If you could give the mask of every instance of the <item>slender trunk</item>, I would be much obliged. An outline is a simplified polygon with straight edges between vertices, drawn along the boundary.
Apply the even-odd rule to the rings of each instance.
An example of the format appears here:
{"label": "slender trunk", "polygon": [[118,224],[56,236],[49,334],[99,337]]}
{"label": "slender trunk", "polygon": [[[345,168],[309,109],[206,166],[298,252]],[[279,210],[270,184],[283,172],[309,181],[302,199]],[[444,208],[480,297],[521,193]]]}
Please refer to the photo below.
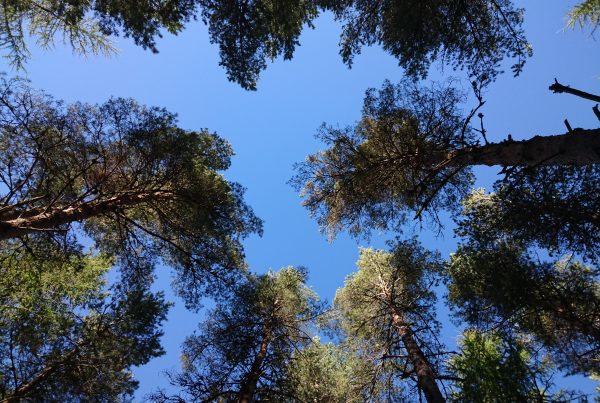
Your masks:
{"label": "slender trunk", "polygon": [[253,401],[255,391],[262,372],[262,365],[267,354],[267,352],[271,339],[271,331],[268,323],[263,330],[263,337],[261,341],[258,353],[255,356],[250,371],[245,377],[241,386],[238,397],[238,403],[249,403]]}
{"label": "slender trunk", "polygon": [[417,381],[419,386],[423,391],[428,403],[439,403],[446,402],[436,382],[434,373],[423,352],[415,340],[412,331],[404,319],[402,314],[393,308],[392,318],[394,326],[396,327],[407,353],[409,359],[417,376]]}
{"label": "slender trunk", "polygon": [[548,136],[536,136],[530,139],[521,141],[508,140],[498,143],[492,143],[482,146],[465,148],[447,153],[443,152],[432,156],[428,162],[433,166],[449,161],[456,165],[519,166],[562,165],[575,165],[580,166],[600,163],[600,129],[586,130],[577,129],[564,134]]}
{"label": "slender trunk", "polygon": [[108,213],[127,209],[151,200],[165,199],[173,197],[173,193],[165,191],[153,191],[147,192],[127,193],[96,202],[85,202],[69,207],[53,207],[49,209],[42,208],[38,208],[27,211],[21,212],[17,215],[13,213],[2,216],[0,214],[0,240],[4,240],[27,234],[32,232],[50,230],[64,224],[81,221]]}

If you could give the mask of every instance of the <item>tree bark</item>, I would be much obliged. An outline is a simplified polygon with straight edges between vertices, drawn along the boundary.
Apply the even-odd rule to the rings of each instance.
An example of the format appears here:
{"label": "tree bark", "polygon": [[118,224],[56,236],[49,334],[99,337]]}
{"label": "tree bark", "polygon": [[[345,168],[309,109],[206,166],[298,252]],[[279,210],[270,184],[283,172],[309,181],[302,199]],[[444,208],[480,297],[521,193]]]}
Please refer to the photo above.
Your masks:
{"label": "tree bark", "polygon": [[264,326],[263,335],[258,352],[254,358],[250,371],[245,377],[240,389],[238,397],[238,403],[249,403],[253,401],[256,388],[262,372],[262,365],[266,356],[271,339],[271,330],[268,324]]}
{"label": "tree bark", "polygon": [[530,139],[521,141],[508,140],[498,143],[492,143],[482,146],[465,148],[448,153],[442,152],[433,155],[428,162],[434,166],[450,161],[453,165],[522,166],[561,165],[573,165],[580,166],[600,163],[600,129],[586,130],[576,129],[571,132],[559,135],[545,136],[536,136]]}
{"label": "tree bark", "polygon": [[424,354],[415,340],[412,331],[404,319],[402,314],[398,312],[394,307],[392,317],[394,326],[396,327],[407,353],[409,359],[417,376],[417,382],[419,386],[423,391],[428,403],[443,403],[445,400],[436,382],[435,375],[431,367]]}
{"label": "tree bark", "polygon": [[174,192],[162,191],[127,193],[96,202],[83,202],[73,206],[65,207],[37,208],[17,213],[11,212],[4,214],[0,214],[0,240],[11,239],[31,232],[50,230],[64,224],[81,221],[104,214],[117,211],[121,211],[152,200],[167,199],[174,196]]}

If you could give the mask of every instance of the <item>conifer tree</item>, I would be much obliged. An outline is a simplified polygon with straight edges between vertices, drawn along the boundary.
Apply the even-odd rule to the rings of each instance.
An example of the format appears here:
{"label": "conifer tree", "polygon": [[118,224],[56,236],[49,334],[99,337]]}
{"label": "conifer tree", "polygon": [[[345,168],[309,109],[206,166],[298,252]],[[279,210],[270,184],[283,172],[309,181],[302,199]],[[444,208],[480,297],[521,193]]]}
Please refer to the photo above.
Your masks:
{"label": "conifer tree", "polygon": [[226,141],[206,131],[190,132],[176,126],[176,116],[163,109],[142,107],[132,100],[112,99],[102,105],[75,104],[67,106],[40,92],[32,91],[24,81],[3,79],[0,83],[0,117],[3,129],[0,135],[0,238],[3,249],[27,243],[29,238],[37,234],[45,234],[60,242],[83,232],[94,240],[102,251],[120,257],[117,263],[140,281],[149,281],[154,263],[159,259],[177,270],[176,287],[192,306],[208,283],[214,291],[231,282],[243,266],[243,255],[240,240],[251,232],[260,232],[261,223],[242,199],[243,188],[226,180],[219,172],[228,168],[233,150]]}
{"label": "conifer tree", "polygon": [[598,371],[598,360],[600,352],[600,290],[595,271],[571,258],[554,262],[545,262],[532,257],[528,252],[512,244],[499,241],[495,244],[484,247],[465,244],[452,256],[449,273],[449,301],[458,317],[475,327],[483,330],[498,329],[508,334],[527,334],[552,353],[554,362],[567,372],[587,374]]}
{"label": "conifer tree", "polygon": [[107,287],[104,277],[112,262],[108,256],[84,254],[75,250],[60,250],[44,241],[38,241],[18,250],[0,255],[0,402],[40,401],[117,401],[129,399],[137,387],[137,380],[133,379],[132,369],[164,353],[160,344],[161,324],[165,319],[168,306],[160,293],[155,294],[140,286],[129,288],[122,284]]}
{"label": "conifer tree", "polygon": [[[310,344],[295,352],[286,369],[282,401],[301,402],[361,403],[377,392],[370,390],[372,370],[370,363],[342,346],[331,343],[321,343],[316,337]],[[381,390],[380,394],[384,394],[388,391]]]}
{"label": "conifer tree", "polygon": [[[305,163],[299,165],[293,182],[302,192],[305,204],[324,229],[334,234],[343,228],[356,235],[363,235],[371,229],[399,229],[409,218],[426,216],[438,223],[440,210],[459,211],[461,199],[466,196],[473,181],[472,165],[501,166],[504,175],[495,186],[504,189],[508,196],[516,187],[515,200],[525,195],[524,199],[513,205],[509,211],[530,215],[534,209],[533,219],[540,223],[540,215],[553,215],[557,225],[561,220],[576,224],[578,229],[597,228],[598,202],[597,192],[586,192],[596,185],[596,167],[600,162],[600,129],[578,130],[551,136],[536,136],[527,140],[515,141],[510,138],[499,143],[488,143],[485,127],[477,129],[470,123],[483,103],[481,96],[482,83],[474,82],[473,87],[481,103],[466,116],[458,110],[464,96],[451,85],[433,85],[427,89],[409,81],[394,85],[386,81],[379,91],[367,90],[361,119],[354,127],[342,128],[323,126],[318,135],[330,148],[308,157]],[[527,193],[530,187],[545,188],[544,192]],[[506,215],[508,222],[517,222]],[[548,203],[550,197],[555,197],[554,202]]]}
{"label": "conifer tree", "polygon": [[205,321],[201,324],[197,333],[187,339],[183,346],[182,373],[171,374],[171,383],[182,390],[180,395],[170,396],[164,391],[156,392],[152,397],[152,401],[163,402],[203,401],[236,401],[242,403],[265,400],[284,400],[285,371],[295,351],[312,341],[311,327],[321,309],[315,293],[306,286],[306,274],[304,270],[288,267],[278,271],[249,277],[247,281],[240,284],[229,299],[218,304],[216,308],[209,312]]}
{"label": "conifer tree", "polygon": [[358,263],[358,271],[347,278],[344,287],[338,290],[333,304],[339,315],[338,324],[349,343],[354,344],[354,351],[376,365],[374,384],[381,382],[387,386],[389,394],[397,399],[403,388],[401,380],[409,378],[414,382],[413,386],[423,393],[428,402],[444,402],[445,398],[439,381],[445,378],[442,369],[443,347],[437,339],[440,324],[435,317],[434,307],[436,299],[433,289],[437,283],[437,277],[443,265],[439,257],[425,250],[414,241],[405,241],[394,245],[390,252],[362,249]]}
{"label": "conifer tree", "polygon": [[0,46],[6,49],[9,59],[17,66],[22,66],[29,56],[26,39],[29,35],[43,47],[51,47],[57,38],[61,38],[78,53],[110,53],[114,51],[110,38],[120,34],[132,38],[136,44],[154,52],[158,51],[157,39],[165,32],[177,34],[192,20],[201,19],[208,27],[211,41],[219,45],[221,61],[230,79],[247,89],[255,89],[260,72],[266,68],[267,61],[280,56],[291,59],[304,27],[311,25],[320,12],[331,11],[343,25],[340,54],[349,66],[363,46],[378,44],[395,57],[411,77],[424,77],[432,61],[442,60],[457,68],[467,68],[472,76],[493,76],[500,71],[499,62],[506,58],[514,58],[513,72],[520,72],[531,51],[522,31],[523,11],[515,7],[511,0],[481,0],[461,1],[441,0],[386,2],[375,3],[359,0],[165,0],[158,1],[140,0],[129,1],[109,0],[71,0],[67,2],[54,0],[9,0],[0,4]]}
{"label": "conifer tree", "polygon": [[450,400],[456,402],[496,402],[500,401],[521,402],[570,401],[576,398],[574,392],[563,390],[555,391],[553,379],[554,371],[554,365],[549,355],[525,338],[508,338],[497,332],[483,333],[469,328],[463,334],[458,343],[460,350],[457,355],[452,356],[449,363],[449,370],[455,375],[456,379]]}

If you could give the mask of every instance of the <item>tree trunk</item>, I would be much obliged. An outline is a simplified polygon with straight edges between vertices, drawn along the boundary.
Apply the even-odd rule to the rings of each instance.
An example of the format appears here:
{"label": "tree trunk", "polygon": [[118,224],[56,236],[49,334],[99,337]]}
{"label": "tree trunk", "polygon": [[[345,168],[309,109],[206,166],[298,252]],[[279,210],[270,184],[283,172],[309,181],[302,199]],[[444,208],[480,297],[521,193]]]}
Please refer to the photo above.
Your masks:
{"label": "tree trunk", "polygon": [[78,353],[78,346],[76,346],[68,351],[65,355],[55,362],[52,363],[43,368],[33,379],[16,387],[14,391],[6,398],[0,401],[0,403],[18,402],[25,398],[29,392],[36,388],[36,386],[42,382],[56,371]]}
{"label": "tree trunk", "polygon": [[600,129],[586,130],[577,129],[564,134],[548,136],[536,136],[528,140],[518,141],[507,140],[499,143],[491,143],[483,146],[467,148],[453,151],[449,153],[438,153],[430,158],[429,163],[433,166],[449,161],[454,165],[521,166],[562,165],[575,165],[580,166],[600,163]]}
{"label": "tree trunk", "polygon": [[253,401],[255,391],[262,372],[262,365],[267,353],[268,347],[271,340],[271,332],[269,325],[265,325],[261,342],[258,352],[254,358],[251,368],[248,374],[247,373],[241,386],[238,397],[238,403],[249,403]]}
{"label": "tree trunk", "polygon": [[436,382],[434,373],[424,354],[414,339],[412,331],[405,321],[402,315],[394,308],[392,308],[394,311],[392,315],[393,323],[397,329],[407,353],[408,357],[412,364],[417,376],[417,381],[419,386],[423,391],[428,403],[439,403],[446,402]]}
{"label": "tree trunk", "polygon": [[121,211],[151,200],[167,199],[174,196],[174,192],[162,191],[127,193],[96,202],[85,202],[67,207],[37,208],[16,213],[12,212],[0,214],[0,240],[10,239],[32,232],[50,230],[64,224],[81,221],[104,214],[117,211]]}

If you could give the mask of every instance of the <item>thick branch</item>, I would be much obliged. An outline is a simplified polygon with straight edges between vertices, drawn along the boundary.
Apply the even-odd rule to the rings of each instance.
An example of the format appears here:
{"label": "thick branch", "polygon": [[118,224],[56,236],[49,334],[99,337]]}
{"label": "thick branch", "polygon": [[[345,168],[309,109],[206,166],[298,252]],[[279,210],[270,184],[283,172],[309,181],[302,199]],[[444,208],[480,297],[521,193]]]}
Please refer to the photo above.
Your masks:
{"label": "thick branch", "polygon": [[58,207],[52,208],[47,210],[42,208],[21,212],[18,217],[0,218],[0,240],[4,240],[13,238],[37,231],[42,231],[51,230],[67,223],[82,221],[94,217],[113,212],[129,209],[145,202],[162,199],[168,199],[173,197],[175,193],[168,191],[152,191],[148,192],[140,192],[122,194],[105,200],[94,202],[84,202],[77,205],[64,208]]}
{"label": "thick branch", "polygon": [[486,145],[466,148],[445,153],[441,152],[433,155],[428,162],[433,166],[450,161],[455,165],[520,166],[565,165],[575,165],[580,166],[600,163],[600,129],[584,130],[577,129],[572,132],[558,135],[546,136],[536,136],[528,140],[518,141],[509,140],[498,143],[491,143]]}
{"label": "thick branch", "polygon": [[555,83],[548,88],[555,93],[568,93],[579,97],[597,102],[600,102],[600,96],[592,94],[566,86],[561,84],[555,80]]}

